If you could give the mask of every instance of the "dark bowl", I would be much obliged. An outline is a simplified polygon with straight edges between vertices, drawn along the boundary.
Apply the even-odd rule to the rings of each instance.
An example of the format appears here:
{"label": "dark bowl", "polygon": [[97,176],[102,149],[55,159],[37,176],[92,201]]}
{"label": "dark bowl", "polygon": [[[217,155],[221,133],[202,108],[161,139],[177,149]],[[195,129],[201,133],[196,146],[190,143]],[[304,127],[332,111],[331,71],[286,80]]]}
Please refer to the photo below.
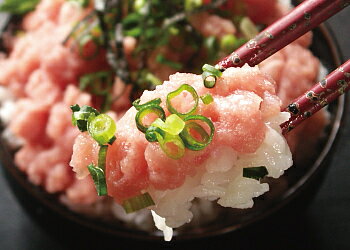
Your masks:
{"label": "dark bowl", "polygon": [[[215,223],[211,223],[198,227],[187,227],[183,230],[175,231],[175,238],[173,244],[188,244],[189,240],[198,246],[205,243],[200,239],[218,237],[228,234],[231,240],[247,240],[246,235],[254,234],[270,221],[278,222],[287,218],[294,218],[290,215],[302,212],[315,194],[321,183],[331,160],[337,139],[343,129],[340,125],[343,119],[346,100],[344,96],[329,106],[331,117],[330,125],[326,128],[325,135],[318,143],[316,153],[307,159],[305,159],[292,167],[280,178],[269,183],[271,191],[256,199],[254,208],[242,210],[236,209],[222,209],[220,214]],[[51,232],[64,242],[68,244],[75,244],[81,247],[85,245],[91,247],[112,246],[126,244],[130,246],[131,242],[125,243],[132,238],[132,244],[158,244],[163,241],[160,233],[155,232],[146,232],[126,227],[123,223],[115,221],[109,221],[88,217],[71,211],[60,203],[57,196],[48,194],[42,189],[30,183],[22,172],[13,164],[13,152],[1,141],[0,146],[0,157],[5,176],[7,181],[18,200],[32,218],[47,230]],[[330,71],[340,65],[341,59],[336,43],[330,30],[326,26],[322,25],[314,31],[314,41],[311,49],[316,56],[320,58],[324,66]],[[6,27],[2,24],[7,20],[3,19],[0,27]]]}

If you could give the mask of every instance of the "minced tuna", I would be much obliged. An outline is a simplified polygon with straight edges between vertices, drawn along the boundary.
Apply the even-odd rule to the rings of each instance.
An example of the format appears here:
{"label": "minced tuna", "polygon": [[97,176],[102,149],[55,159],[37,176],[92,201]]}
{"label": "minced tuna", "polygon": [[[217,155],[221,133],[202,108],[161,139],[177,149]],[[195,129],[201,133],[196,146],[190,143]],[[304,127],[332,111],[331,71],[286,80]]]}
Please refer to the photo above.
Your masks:
{"label": "minced tuna", "polygon": [[[215,123],[216,133],[212,144],[201,152],[188,152],[180,161],[170,160],[164,155],[157,144],[150,144],[135,127],[134,120],[136,110],[130,107],[131,85],[126,85],[119,79],[115,79],[112,90],[112,97],[122,96],[113,103],[109,113],[118,124],[117,140],[109,149],[107,160],[107,179],[110,195],[120,202],[147,188],[158,205],[156,212],[167,219],[168,225],[179,226],[192,216],[185,208],[194,197],[220,198],[220,205],[235,207],[248,207],[252,205],[252,196],[268,191],[268,187],[254,181],[255,187],[239,199],[232,200],[224,194],[223,184],[227,190],[235,190],[236,186],[251,184],[250,180],[235,179],[246,162],[244,157],[238,158],[238,154],[256,158],[256,164],[266,150],[267,154],[275,155],[270,138],[276,138],[282,152],[287,156],[289,151],[278,132],[278,124],[288,118],[280,114],[281,101],[283,107],[306,89],[315,81],[320,62],[305,48],[312,42],[310,33],[260,64],[261,72],[258,68],[229,69],[217,82],[218,87],[210,90],[203,88],[200,76],[189,74],[174,74],[177,70],[156,60],[159,52],[171,61],[196,62],[193,56],[193,45],[186,47],[186,41],[179,36],[173,37],[169,46],[161,46],[148,55],[146,62],[149,70],[162,81],[168,80],[164,85],[158,86],[154,92],[144,92],[140,101],[145,102],[159,96],[163,101],[167,93],[183,83],[193,85],[200,95],[207,92],[212,94],[216,101],[211,105],[200,105],[198,112],[207,116]],[[23,31],[9,40],[10,54],[0,56],[0,84],[8,89],[15,100],[10,100],[3,107],[11,107],[14,111],[9,119],[7,113],[8,128],[6,132],[22,139],[20,148],[15,155],[15,164],[26,173],[31,182],[44,188],[48,193],[59,193],[63,202],[73,209],[92,206],[103,200],[98,197],[92,180],[86,168],[87,163],[95,163],[98,147],[86,132],[82,134],[72,126],[70,104],[97,106],[101,100],[79,89],[79,78],[85,74],[110,69],[103,49],[91,60],[84,60],[76,47],[64,42],[73,26],[89,13],[92,7],[82,8],[74,1],[58,0],[41,0],[34,11],[25,16],[22,23]],[[247,15],[256,23],[267,25],[289,10],[275,1],[243,0],[239,1],[228,1],[222,8],[238,15]],[[215,37],[220,40],[224,35],[231,34],[240,35],[238,28],[231,20],[209,12],[195,15],[188,21],[205,38]],[[133,57],[139,41],[134,37],[128,36],[123,39],[124,52],[131,69],[139,67],[138,58]],[[277,178],[291,163],[288,155],[277,169],[272,164],[269,170]],[[179,198],[179,217],[169,213],[165,204],[171,204],[172,195]],[[320,124],[319,131],[313,133],[309,140],[316,140],[326,122],[321,112],[314,119]],[[222,169],[217,169],[209,159],[210,155],[222,155]],[[306,123],[294,132],[304,137],[311,127]],[[93,53],[93,47],[88,43],[83,52],[86,57]],[[298,142],[298,136],[288,138],[293,149]],[[184,195],[183,189],[196,187],[196,192]],[[229,172],[231,177],[222,183],[222,175]],[[201,51],[198,60],[207,56]],[[233,169],[232,161],[239,167]],[[165,196],[163,190],[170,190]],[[204,0],[205,5],[211,0]],[[266,126],[268,120],[273,121]]]}

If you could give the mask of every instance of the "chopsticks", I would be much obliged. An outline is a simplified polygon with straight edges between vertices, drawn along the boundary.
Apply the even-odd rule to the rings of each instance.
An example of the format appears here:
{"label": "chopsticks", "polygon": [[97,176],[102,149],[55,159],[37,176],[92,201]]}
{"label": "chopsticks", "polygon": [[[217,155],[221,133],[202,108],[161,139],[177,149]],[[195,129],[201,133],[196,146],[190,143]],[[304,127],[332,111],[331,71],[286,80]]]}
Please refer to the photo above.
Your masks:
{"label": "chopsticks", "polygon": [[[268,27],[251,40],[234,52],[220,61],[215,67],[223,71],[230,67],[240,67],[247,63],[249,66],[255,66],[284,47],[320,24],[346,7],[350,4],[350,0],[306,0],[292,11]],[[288,112],[292,115],[288,121],[280,125],[282,129],[282,133],[286,134],[306,119],[336,99],[350,89],[350,59],[341,66],[315,85],[303,95],[297,98],[283,110]]]}
{"label": "chopsticks", "polygon": [[343,64],[322,80],[316,84],[308,91],[303,95],[297,98],[290,104],[287,107],[284,111],[288,111],[291,115],[290,119],[286,122],[280,125],[282,129],[282,133],[285,134],[289,132],[303,121],[333,101],[346,92],[350,89],[350,59]]}
{"label": "chopsticks", "polygon": [[223,70],[230,67],[240,67],[247,63],[248,65],[253,66],[258,64],[287,45],[306,33],[343,9],[350,4],[350,0],[309,0],[305,1],[288,14],[275,22],[260,33],[253,39],[251,40],[234,52],[220,61],[216,66],[218,69]]}

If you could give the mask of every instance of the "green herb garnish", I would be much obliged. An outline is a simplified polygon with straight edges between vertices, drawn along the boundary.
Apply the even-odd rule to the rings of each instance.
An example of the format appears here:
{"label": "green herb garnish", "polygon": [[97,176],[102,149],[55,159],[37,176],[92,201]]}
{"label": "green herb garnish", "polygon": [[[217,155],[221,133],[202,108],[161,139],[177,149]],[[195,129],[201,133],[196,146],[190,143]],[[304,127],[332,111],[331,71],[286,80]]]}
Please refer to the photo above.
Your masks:
{"label": "green herb garnish", "polygon": [[101,97],[102,101],[100,109],[104,112],[108,111],[113,103],[118,97],[114,97],[112,96],[114,81],[115,83],[115,74],[111,71],[101,71],[93,73],[87,74],[80,77],[79,84],[79,88],[83,91],[87,91],[91,93],[96,96]]}
{"label": "green herb garnish", "polygon": [[126,213],[131,213],[150,206],[155,205],[155,204],[152,198],[149,193],[145,193],[128,199],[124,201],[122,205]]}
{"label": "green herb garnish", "polygon": [[[181,137],[186,147],[191,150],[197,151],[202,150],[210,144],[213,138],[215,129],[214,125],[210,119],[204,116],[200,115],[190,115],[192,116],[188,116],[183,120],[187,123],[184,129],[180,134],[180,138]],[[209,128],[210,129],[210,133],[208,135],[207,131],[197,122],[202,122],[206,124]]]}
{"label": "green herb garnish", "polygon": [[95,109],[89,106],[84,106],[80,107],[77,103],[76,105],[71,106],[72,113],[72,124],[78,127],[81,132],[87,131],[92,138],[99,143],[100,147],[98,155],[98,166],[96,166],[92,163],[89,165],[87,167],[93,179],[97,193],[100,196],[107,195],[107,188],[105,176],[106,156],[107,156],[108,144],[112,145],[116,139],[115,135],[116,129],[116,124],[112,118],[105,114],[101,114]]}
{"label": "green herb garnish", "polygon": [[101,196],[107,195],[107,188],[105,176],[104,171],[100,168],[94,165],[95,164],[91,164],[87,166],[87,167],[94,182],[96,190],[98,195]]}
{"label": "green herb garnish", "polygon": [[22,15],[35,9],[40,0],[4,0],[3,3],[0,4],[0,12],[7,12],[16,15]]}
{"label": "green herb garnish", "polygon": [[150,125],[145,124],[143,120],[147,116],[152,114],[157,116],[156,117],[162,119],[160,120],[165,120],[166,116],[164,111],[159,105],[153,104],[154,105],[149,105],[145,106],[139,110],[135,117],[136,124],[138,129],[142,132],[145,133]]}
{"label": "green herb garnish", "polygon": [[200,97],[202,101],[205,105],[208,105],[214,101],[214,100],[211,94],[206,94]]}
{"label": "green herb garnish", "polygon": [[116,130],[116,125],[113,119],[109,116],[105,114],[101,114],[95,117],[89,118],[87,125],[87,129],[92,138],[96,141],[101,145],[103,145],[109,143],[112,138],[114,137]]}
{"label": "green herb garnish", "polygon": [[80,6],[85,7],[87,7],[88,6],[90,1],[88,0],[68,0],[72,2],[77,2]]}
{"label": "green herb garnish", "polygon": [[203,71],[202,76],[205,88],[213,88],[216,84],[217,78],[222,76],[222,72],[213,66],[212,66],[208,64],[204,64],[202,68]]}
{"label": "green herb garnish", "polygon": [[257,167],[243,168],[243,177],[249,178],[257,180],[259,180],[269,174],[266,167],[264,166],[259,166],[261,167]]}
{"label": "green herb garnish", "polygon": [[72,123],[75,127],[76,125],[80,131],[83,132],[87,131],[87,125],[90,118],[97,116],[100,114],[97,110],[89,106],[84,105],[84,106],[81,107],[77,104],[70,107],[73,113],[72,116]]}
{"label": "green herb garnish", "polygon": [[159,106],[161,102],[161,99],[159,98],[155,98],[157,99],[154,99],[150,101],[143,104],[140,104],[140,99],[135,100],[132,105],[139,111],[140,109],[145,107],[148,106],[157,105]]}
{"label": "green herb garnish", "polygon": [[[198,106],[199,98],[197,93],[193,87],[187,84],[184,84],[174,91],[170,92],[167,96],[167,100],[166,101],[167,107],[170,113],[175,114],[176,114],[180,117],[184,117],[188,115],[190,115],[194,113]],[[175,109],[171,102],[172,99],[180,95],[180,94],[185,91],[191,94],[193,99],[194,104],[192,108],[188,111],[184,113],[182,113]]]}
{"label": "green herb garnish", "polygon": [[[184,84],[174,91],[169,93],[167,97],[167,107],[171,115],[165,118],[165,111],[160,107],[161,99],[159,98],[155,99],[141,105],[139,99],[134,102],[133,105],[138,111],[135,117],[136,125],[139,130],[145,134],[145,138],[150,142],[158,142],[163,151],[169,158],[176,159],[183,157],[186,148],[196,151],[202,150],[209,145],[213,138],[215,129],[214,125],[210,119],[201,115],[192,115],[196,110],[198,106],[199,98],[195,89],[191,86],[187,84]],[[187,113],[181,113],[176,110],[171,103],[171,100],[181,94],[184,90],[185,91],[191,94],[194,101],[193,107]],[[157,118],[149,125],[144,124],[143,119],[150,114],[155,115]],[[212,95],[208,94],[203,97],[201,97],[204,103],[209,103],[213,101]],[[206,124],[209,129],[206,129],[202,126]],[[211,130],[208,134],[207,130]]]}
{"label": "green herb garnish", "polygon": [[180,70],[183,66],[182,64],[168,59],[161,54],[158,54],[156,58],[156,60],[158,63],[166,65],[176,70]]}

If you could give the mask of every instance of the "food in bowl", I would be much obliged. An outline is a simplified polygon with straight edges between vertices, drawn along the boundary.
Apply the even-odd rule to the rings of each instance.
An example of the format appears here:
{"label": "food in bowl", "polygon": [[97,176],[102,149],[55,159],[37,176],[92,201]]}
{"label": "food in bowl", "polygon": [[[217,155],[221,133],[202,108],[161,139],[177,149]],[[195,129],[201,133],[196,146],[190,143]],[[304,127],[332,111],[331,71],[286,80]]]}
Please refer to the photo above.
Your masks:
{"label": "food in bowl", "polygon": [[[198,72],[203,62],[213,62],[238,46],[255,33],[258,28],[252,22],[265,26],[288,10],[275,1],[268,1],[270,14],[259,15],[257,10],[262,1],[184,1],[188,5],[174,1],[174,8],[164,8],[161,1],[150,1],[155,4],[150,9],[146,1],[136,1],[134,5],[126,5],[127,10],[120,22],[124,39],[111,48],[105,45],[102,38],[107,28],[100,28],[97,14],[92,11],[92,3],[58,0],[52,1],[42,0],[34,11],[23,17],[22,32],[8,37],[7,41],[9,52],[1,61],[0,83],[6,87],[6,97],[14,96],[3,103],[3,120],[8,122],[6,133],[21,139],[21,146],[15,157],[16,165],[26,173],[31,182],[44,188],[50,193],[59,193],[61,201],[75,211],[97,214],[113,214],[124,220],[133,220],[136,225],[148,217],[129,218],[111,198],[97,196],[95,186],[86,168],[91,163],[98,164],[95,157],[100,148],[87,133],[81,134],[71,123],[71,113],[69,106],[76,104],[92,106],[109,114],[117,123],[117,139],[108,149],[106,174],[108,190],[117,191],[111,194],[120,204],[146,191],[157,205],[155,212],[167,219],[165,224],[176,227],[186,222],[193,216],[188,210],[190,200],[197,196],[217,200],[224,205],[244,208],[252,205],[252,198],[268,190],[268,183],[260,184],[258,180],[243,177],[243,168],[265,166],[272,177],[277,177],[291,165],[289,149],[280,133],[278,126],[286,117],[279,112],[281,104],[275,93],[281,98],[284,106],[311,86],[318,74],[319,62],[306,48],[311,43],[311,34],[306,35],[262,63],[260,69],[247,67],[227,70],[218,81],[216,87],[209,91],[199,84],[203,82],[200,76],[175,73],[165,84],[160,84],[176,71]],[[207,104],[199,102],[198,113],[210,118],[217,132],[204,150],[186,153],[179,161],[165,155],[157,143],[148,143],[143,134],[137,130],[135,122],[136,109],[131,107],[130,95],[134,98],[146,89],[152,89],[141,96],[141,104],[161,97],[161,105],[164,110],[167,95],[184,84],[190,84],[201,97],[209,93],[215,102]],[[310,143],[314,143],[326,123],[325,113],[319,113],[312,121],[319,123],[319,130],[309,136],[307,123],[288,138],[293,152],[298,142],[298,138],[307,137]],[[261,148],[274,145],[266,134],[274,136],[279,142],[275,160],[280,157],[283,165],[269,168],[268,158],[260,159]],[[74,143],[74,152],[72,164],[81,179],[77,179],[69,164]],[[108,26],[108,18],[118,19],[113,8],[111,14],[105,21]],[[180,100],[177,105],[191,103],[192,99]],[[5,108],[13,108],[13,113],[7,118]],[[239,185],[247,194],[241,201]],[[175,195],[183,193],[184,197],[169,202]],[[196,195],[184,191],[195,187]],[[216,165],[218,159],[223,160],[222,168]],[[181,207],[182,213],[170,214]],[[208,154],[219,156],[214,161]],[[127,147],[122,152],[118,146]],[[205,183],[212,185],[210,191]],[[175,16],[179,13],[192,14]],[[233,168],[233,162],[240,167]],[[230,125],[238,125],[233,130]],[[221,178],[230,176],[225,181]],[[211,181],[216,178],[217,184]]]}

